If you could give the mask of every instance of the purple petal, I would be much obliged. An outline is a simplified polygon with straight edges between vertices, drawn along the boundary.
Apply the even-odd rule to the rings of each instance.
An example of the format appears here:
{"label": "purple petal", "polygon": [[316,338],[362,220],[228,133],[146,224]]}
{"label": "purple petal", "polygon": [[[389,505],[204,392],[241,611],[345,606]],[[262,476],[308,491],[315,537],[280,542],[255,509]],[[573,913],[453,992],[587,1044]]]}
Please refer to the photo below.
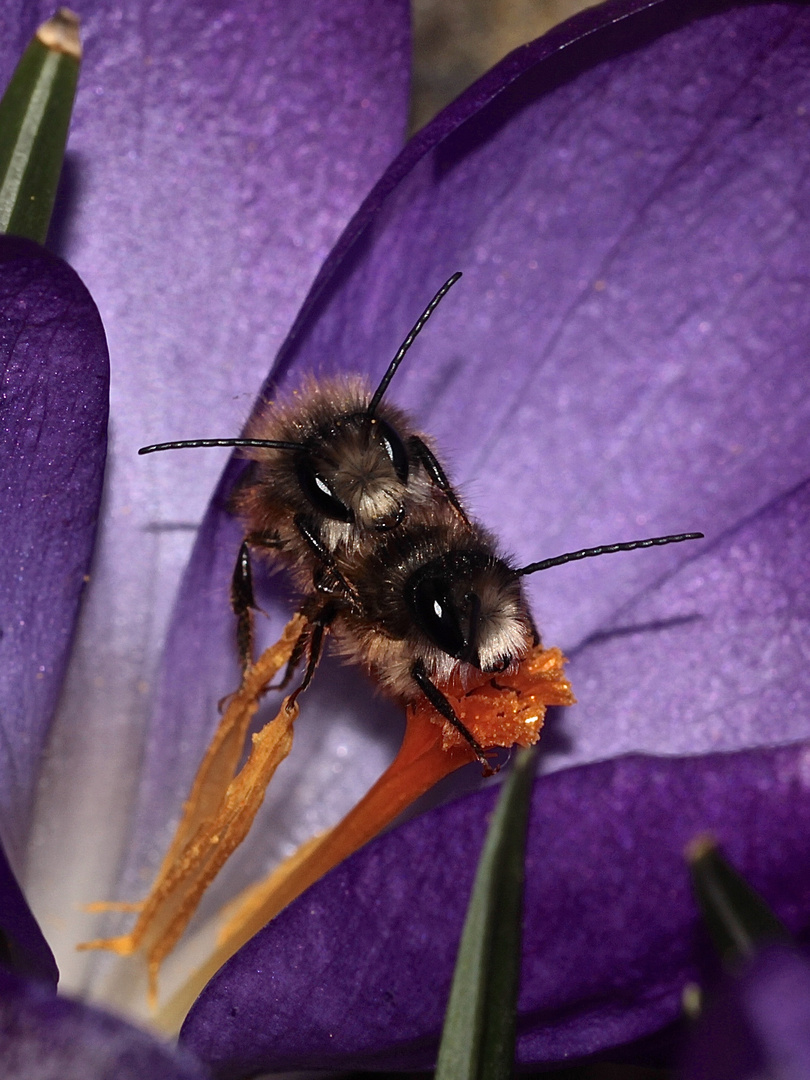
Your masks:
{"label": "purple petal", "polygon": [[[407,111],[408,11],[406,0],[315,1],[203,0],[199,3],[89,0],[81,6],[85,51],[58,217],[51,237],[92,288],[105,322],[113,358],[111,465],[94,575],[61,705],[53,755],[48,763],[29,886],[38,903],[66,917],[64,960],[83,965],[87,958],[72,956],[73,944],[99,928],[74,911],[81,903],[107,895],[136,786],[150,692],[176,586],[224,456],[211,451],[138,459],[137,447],[164,438],[238,434],[258,388],[320,264],[364,194],[402,143]],[[19,0],[3,10],[2,67],[9,73],[27,36],[53,6]],[[58,858],[73,863],[73,877],[56,881],[49,870]],[[101,819],[108,824],[103,845],[86,841]]]}
{"label": "purple petal", "polygon": [[810,482],[806,482],[718,538],[693,547],[692,556],[677,573],[663,576],[656,587],[617,611],[611,630],[594,636],[577,651],[569,668],[580,704],[563,711],[546,746],[545,768],[619,754],[633,746],[654,753],[698,753],[791,742],[807,737],[810,707],[810,671],[806,659],[810,612],[803,600],[810,584],[807,537],[810,533]]}
{"label": "purple petal", "polygon": [[[810,925],[810,893],[806,876],[809,743],[779,753],[764,751],[681,759],[625,758],[609,764],[562,771],[537,783],[530,844],[521,1024],[523,1061],[543,1062],[581,1056],[649,1034],[677,1018],[682,990],[702,956],[695,948],[697,917],[682,852],[689,839],[705,830],[715,831],[731,859],[795,930]],[[238,954],[203,992],[186,1026],[186,1037],[205,1059],[248,1066],[245,1048],[255,1046],[257,1025],[267,1032],[263,1067],[424,1067],[432,1059],[480,840],[491,808],[491,791],[431,813],[376,842],[307,893]],[[714,721],[718,745],[723,745],[723,724],[742,714],[756,736],[757,705],[767,736],[783,710],[785,731],[806,713],[810,687],[797,676],[807,629],[796,589],[806,588],[810,484],[805,484],[687,563],[645,602],[659,606],[629,619],[637,632],[593,639],[581,657],[606,728],[632,725],[668,706],[672,734],[703,716]],[[671,670],[676,690],[668,701],[655,676]],[[615,700],[599,683],[616,680]],[[755,615],[745,615],[751,597],[756,599]],[[735,647],[745,664],[732,663]]]}
{"label": "purple petal", "polygon": [[706,1014],[700,1019],[686,1059],[683,1080],[747,1080],[765,1076],[786,1080],[802,1080],[810,1074],[810,963],[797,952],[783,948],[770,948],[755,958],[726,982],[715,997],[708,998]]}
{"label": "purple petal", "polygon": [[0,947],[2,951],[2,964],[21,974],[39,979],[56,987],[58,973],[53,955],[36,921],[32,915],[4,853],[0,847]]}
{"label": "purple petal", "polygon": [[0,644],[0,829],[11,865],[21,867],[42,753],[62,681],[94,543],[105,459],[109,380],[107,346],[97,310],[81,279],[64,262],[31,242],[4,236],[0,240],[0,340],[3,398],[3,482],[0,488],[0,523],[3,557],[0,561],[0,608],[3,620]]}
{"label": "purple petal", "polygon": [[39,983],[31,983],[0,970],[0,1070],[5,1080],[159,1080],[203,1080],[209,1074],[188,1052],[172,1050],[150,1035],[111,1015],[45,991]]}
{"label": "purple petal", "polygon": [[[571,667],[582,703],[555,750],[554,765],[642,748],[699,752],[807,737],[807,666],[799,643],[806,618],[799,600],[808,577],[798,531],[803,512],[790,510],[765,564],[775,583],[749,577],[757,550],[740,557],[725,541],[747,521],[754,532],[809,475],[810,371],[808,344],[810,10],[787,4],[745,6],[717,15],[717,4],[662,1],[601,6],[509,57],[408,146],[370,196],[328,261],[282,353],[266,392],[292,387],[303,371],[361,370],[377,378],[432,290],[456,268],[466,273],[416,344],[390,394],[439,440],[474,509],[522,561],[601,542],[687,529],[704,529],[708,542],[568,566],[529,583],[545,639],[571,650],[619,631],[609,652],[587,648]],[[233,686],[227,587],[239,534],[224,518],[225,479],[189,568],[169,642],[144,790],[150,793],[133,850],[157,860],[156,825],[179,803],[215,720],[208,704]],[[329,741],[318,719],[337,714],[340,734],[316,757],[299,753],[300,788],[282,793],[285,812],[314,829],[329,824],[368,784],[361,760],[355,777],[347,767],[344,715],[354,709],[362,725],[384,714],[359,681],[320,671],[321,698],[308,692],[296,740]],[[258,826],[267,846],[252,858],[258,869],[288,838],[271,816],[277,805],[272,793]],[[265,602],[275,633],[289,606],[276,587]],[[777,642],[760,643],[760,599]],[[174,673],[192,668],[201,673],[193,690]],[[653,629],[642,648],[628,630]],[[690,682],[688,659],[702,661]]]}
{"label": "purple petal", "polygon": [[[536,782],[529,836],[524,926],[524,964],[519,1002],[518,1059],[524,1064],[576,1059],[653,1032],[679,1016],[681,992],[702,960],[696,911],[683,854],[686,843],[701,831],[714,831],[731,861],[794,931],[810,920],[810,889],[805,869],[810,855],[810,799],[808,795],[808,743],[797,747],[686,759],[633,756],[559,772]],[[186,1019],[181,1041],[228,1077],[284,1068],[424,1068],[433,1063],[468,894],[495,791],[489,790],[458,801],[410,823],[365,848],[315,886],[260,933],[215,976]]]}

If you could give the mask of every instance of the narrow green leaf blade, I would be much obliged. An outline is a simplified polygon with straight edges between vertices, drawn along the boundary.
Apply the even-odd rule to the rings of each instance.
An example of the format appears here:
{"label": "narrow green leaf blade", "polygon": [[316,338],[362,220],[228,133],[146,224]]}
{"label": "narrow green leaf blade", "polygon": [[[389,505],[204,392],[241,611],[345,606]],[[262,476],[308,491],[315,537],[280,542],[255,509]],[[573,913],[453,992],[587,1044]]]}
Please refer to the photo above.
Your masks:
{"label": "narrow green leaf blade", "polygon": [[63,7],[52,18],[41,25],[25,51],[0,102],[0,232],[22,236],[44,244],[47,234],[63,160],[81,58],[78,17]]}
{"label": "narrow green leaf blade", "polygon": [[687,852],[695,895],[703,918],[716,949],[726,963],[732,964],[751,956],[763,944],[774,941],[792,941],[789,932],[764,901],[722,855],[712,837],[702,836],[692,842]]}
{"label": "narrow green leaf blade", "polygon": [[508,1080],[513,1074],[515,1042],[516,1006],[520,970],[522,905],[526,835],[536,754],[533,748],[520,752],[495,808],[477,871],[460,945],[437,1063],[436,1080]]}

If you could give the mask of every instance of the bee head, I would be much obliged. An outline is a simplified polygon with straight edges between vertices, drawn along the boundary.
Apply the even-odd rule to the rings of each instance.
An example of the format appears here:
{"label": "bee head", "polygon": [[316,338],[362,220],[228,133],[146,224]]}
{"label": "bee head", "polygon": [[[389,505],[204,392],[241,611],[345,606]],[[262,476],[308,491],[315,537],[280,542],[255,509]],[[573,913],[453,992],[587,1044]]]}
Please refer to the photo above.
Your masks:
{"label": "bee head", "polygon": [[408,579],[405,589],[406,602],[417,625],[435,646],[451,657],[469,664],[485,673],[499,673],[525,657],[532,645],[533,631],[519,580],[512,569],[501,560],[486,552],[454,550],[419,567]]}
{"label": "bee head", "polygon": [[399,434],[385,419],[358,413],[339,418],[326,432],[319,432],[296,457],[296,472],[301,489],[315,510],[328,519],[353,525],[362,531],[390,529],[402,520],[410,468],[407,451]]}

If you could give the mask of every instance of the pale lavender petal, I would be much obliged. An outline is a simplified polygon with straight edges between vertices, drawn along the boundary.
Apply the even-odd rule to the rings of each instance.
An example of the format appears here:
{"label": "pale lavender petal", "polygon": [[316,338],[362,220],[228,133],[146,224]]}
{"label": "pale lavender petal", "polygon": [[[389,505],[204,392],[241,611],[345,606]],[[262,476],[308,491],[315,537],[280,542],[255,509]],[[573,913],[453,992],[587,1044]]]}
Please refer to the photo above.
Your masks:
{"label": "pale lavender petal", "polygon": [[[74,943],[98,928],[77,912],[81,903],[106,896],[134,795],[155,668],[182,567],[224,457],[215,451],[137,458],[138,446],[165,438],[238,434],[269,365],[326,254],[367,190],[403,142],[406,122],[409,20],[406,0],[315,1],[205,0],[200,2],[89,0],[81,6],[85,52],[59,207],[51,240],[81,273],[99,303],[113,357],[111,462],[94,575],[68,678],[45,780],[29,886],[38,907],[62,913],[64,972],[87,959],[73,955]],[[2,71],[8,74],[38,21],[53,13],[51,1],[14,0],[0,14]],[[73,861],[71,881],[55,880],[50,868],[59,858]],[[101,820],[106,824],[103,844],[93,835]]]}
{"label": "pale lavender petal", "polygon": [[65,670],[94,543],[105,460],[109,380],[108,356],[103,329],[95,304],[77,274],[61,260],[32,242],[12,237],[0,237],[0,387],[2,391],[2,483],[0,487],[0,530],[3,554],[0,567],[0,837],[11,864],[20,872],[43,750]]}
{"label": "pale lavender petal", "polygon": [[210,1074],[189,1052],[174,1050],[151,1035],[110,1014],[55,995],[42,988],[41,984],[27,981],[0,970],[0,1071],[5,1080],[204,1080]]}
{"label": "pale lavender petal", "polygon": [[53,955],[25,900],[24,896],[3,852],[0,847],[0,964],[20,974],[39,979],[55,988],[58,978],[58,973]]}
{"label": "pale lavender petal", "polygon": [[[591,544],[696,528],[708,533],[707,542],[591,561],[551,572],[529,586],[545,640],[579,653],[570,670],[582,704],[554,746],[554,765],[636,749],[697,752],[807,737],[807,665],[803,650],[807,567],[799,544],[804,510],[780,502],[810,476],[810,303],[810,118],[810,10],[788,4],[742,6],[717,15],[717,4],[665,1],[601,6],[507,59],[409,146],[371,195],[326,265],[283,351],[269,389],[292,387],[303,372],[353,369],[378,376],[432,291],[456,268],[465,274],[415,345],[390,393],[438,438],[471,505],[524,561]],[[220,495],[189,570],[167,657],[147,781],[154,812],[143,812],[135,850],[156,861],[155,824],[178,806],[215,719],[198,707],[233,688],[222,646],[232,632],[226,589],[239,534],[224,522]],[[343,737],[328,748],[336,775],[329,781],[329,758],[299,757],[300,792],[285,790],[284,809],[313,829],[327,824],[367,786],[365,771],[353,779]],[[343,718],[345,680],[322,670],[323,704],[308,692],[297,738]],[[786,515],[763,565],[775,582],[751,578],[760,511],[764,528],[772,512]],[[269,861],[283,841],[269,801],[254,865]],[[289,609],[286,597],[267,591],[273,632]],[[205,672],[193,693],[172,678],[175,669]],[[357,711],[360,724],[381,713],[371,695]],[[727,541],[747,521],[745,557]],[[684,642],[699,666],[689,681],[689,663],[676,655]],[[652,622],[643,649],[627,632]],[[758,642],[762,614],[778,642]]]}
{"label": "pale lavender petal", "polygon": [[[652,1033],[679,1017],[682,991],[708,957],[682,851],[693,836],[710,829],[729,858],[794,932],[810,924],[810,783],[810,743],[795,747],[692,758],[627,757],[554,773],[535,784],[527,857],[523,972],[518,1008],[518,1060],[523,1063],[569,1062]],[[242,1077],[257,1071],[293,1068],[425,1068],[433,1064],[467,899],[495,792],[491,790],[452,803],[377,840],[314,886],[229,961],[204,991],[186,1020],[181,1040],[225,1077]]]}
{"label": "pale lavender petal", "polygon": [[755,1080],[764,1076],[777,1080],[802,1080],[810,1074],[810,964],[801,953],[784,948],[769,948],[727,979],[724,985],[707,999],[705,1013],[698,1022],[682,1075],[685,1080]]}

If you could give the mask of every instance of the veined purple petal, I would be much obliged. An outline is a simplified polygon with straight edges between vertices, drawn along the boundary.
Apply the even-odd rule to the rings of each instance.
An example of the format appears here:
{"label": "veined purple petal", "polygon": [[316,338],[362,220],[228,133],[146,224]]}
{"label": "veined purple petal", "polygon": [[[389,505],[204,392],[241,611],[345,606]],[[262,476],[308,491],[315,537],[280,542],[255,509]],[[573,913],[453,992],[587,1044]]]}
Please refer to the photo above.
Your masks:
{"label": "veined purple petal", "polygon": [[0,609],[2,616],[0,663],[0,836],[12,866],[20,871],[43,749],[61,686],[94,544],[105,459],[109,380],[108,357],[103,328],[94,302],[76,273],[61,260],[28,240],[0,237],[0,354],[2,398],[3,479],[0,488],[0,529],[3,555],[0,561]]}
{"label": "veined purple petal", "polygon": [[[810,884],[805,870],[810,853],[809,744],[786,748],[680,758],[626,757],[559,772],[536,781],[530,825],[524,914],[524,960],[519,1004],[518,1060],[526,1064],[573,1060],[646,1035],[678,1017],[683,987],[696,977],[703,956],[683,848],[696,834],[709,830],[715,834],[732,862],[794,931],[810,922]],[[371,843],[317,884],[260,933],[215,976],[188,1016],[180,1038],[223,1078],[288,1068],[427,1068],[434,1060],[457,946],[478,854],[497,792],[488,790],[447,805]]]}
{"label": "veined purple petal", "polygon": [[[59,756],[49,758],[29,886],[38,908],[58,909],[63,922],[62,973],[77,986],[69,968],[88,961],[72,953],[74,943],[98,932],[98,922],[78,913],[80,903],[111,895],[113,870],[134,799],[155,670],[177,584],[224,455],[211,450],[137,458],[137,447],[161,439],[239,434],[266,371],[326,254],[360,201],[405,138],[410,17],[406,0],[274,1],[87,0],[81,7],[85,53],[52,243],[76,266],[93,292],[106,325],[113,362],[110,470],[93,579],[61,704],[55,746]],[[18,0],[3,7],[0,46],[3,70],[9,73],[37,22],[53,12],[48,3]],[[49,868],[58,859],[72,862],[72,877],[55,883]],[[107,824],[103,843],[87,840],[101,819]]]}
{"label": "veined purple petal", "polygon": [[[582,651],[570,668],[581,706],[555,746],[554,765],[637,749],[700,752],[719,746],[730,749],[808,736],[807,665],[802,654],[807,570],[798,529],[805,510],[781,503],[810,476],[810,303],[810,8],[789,4],[730,6],[662,1],[601,6],[512,55],[442,115],[405,150],[366,201],[324,268],[279,358],[267,395],[293,386],[302,373],[360,369],[377,379],[433,289],[457,268],[465,274],[417,341],[389,393],[439,440],[470,504],[522,562],[591,544],[690,529],[706,531],[707,542],[590,561],[530,580],[538,620],[547,642]],[[190,566],[168,647],[147,775],[154,813],[143,813],[136,850],[157,859],[155,822],[182,798],[215,719],[199,703],[229,691],[222,646],[232,632],[226,592],[239,534],[223,523],[225,479]],[[336,776],[328,778],[328,758],[298,755],[301,789],[283,791],[284,810],[315,829],[330,823],[368,785],[365,774],[353,782],[342,737],[330,748]],[[380,706],[344,677],[320,671],[323,699],[308,691],[298,726],[298,743],[351,707],[366,724]],[[774,582],[754,576],[759,513],[765,526],[771,512],[788,514],[762,564]],[[272,793],[256,828],[276,850],[282,843]],[[211,674],[191,691],[172,674],[192,665]],[[265,603],[276,631],[289,602],[270,591]],[[727,542],[747,522],[745,558]],[[681,649],[701,659],[693,687]],[[763,613],[778,642],[757,642]]]}
{"label": "veined purple petal", "polygon": [[810,965],[804,955],[783,947],[772,947],[757,956],[732,976],[706,1001],[706,1012],[698,1022],[682,1074],[685,1080],[754,1080],[758,1077],[772,1077],[776,1080],[803,1080],[810,1072]]}
{"label": "veined purple petal", "polygon": [[676,573],[663,575],[656,585],[618,611],[609,630],[592,636],[574,655],[570,669],[580,704],[564,710],[549,734],[544,767],[617,755],[635,745],[654,753],[698,753],[734,749],[742,745],[776,745],[806,738],[810,721],[810,671],[806,660],[810,628],[810,608],[804,599],[810,586],[810,479],[717,538],[694,546],[691,559]]}
{"label": "veined purple petal", "polygon": [[42,988],[41,984],[27,981],[0,969],[0,1070],[5,1080],[156,1080],[205,1080],[209,1073],[187,1052],[173,1050],[150,1035],[111,1015],[78,1002],[55,996]]}
{"label": "veined purple petal", "polygon": [[25,900],[24,896],[3,852],[0,847],[0,948],[2,955],[1,964],[23,975],[39,979],[55,987],[58,979],[58,973],[53,955]]}
{"label": "veined purple petal", "polygon": [[[810,927],[810,884],[806,873],[810,742],[784,749],[675,759],[636,757],[558,772],[537,782],[528,856],[520,1059],[537,1063],[583,1056],[650,1034],[678,1017],[682,989],[704,957],[696,946],[697,915],[682,849],[696,833],[714,831],[731,860],[796,932]],[[494,799],[488,791],[426,815],[377,841],[302,897],[235,957],[203,992],[185,1027],[185,1036],[201,1055],[237,1075],[251,1063],[268,1067],[424,1067],[432,1061],[478,849]],[[786,733],[807,710],[808,689],[798,673],[808,617],[796,598],[806,579],[810,484],[805,484],[692,558],[629,614],[629,632],[595,639],[581,652],[584,669],[606,728],[630,726],[669,708],[671,729],[689,732],[694,716],[714,716],[717,744],[723,746],[723,722],[758,703],[766,738],[773,734],[782,707]],[[259,1025],[268,1033],[263,1057],[250,1060],[244,1049],[255,1045]],[[668,700],[654,675],[671,668],[674,691]],[[614,680],[615,701],[603,686]]]}

